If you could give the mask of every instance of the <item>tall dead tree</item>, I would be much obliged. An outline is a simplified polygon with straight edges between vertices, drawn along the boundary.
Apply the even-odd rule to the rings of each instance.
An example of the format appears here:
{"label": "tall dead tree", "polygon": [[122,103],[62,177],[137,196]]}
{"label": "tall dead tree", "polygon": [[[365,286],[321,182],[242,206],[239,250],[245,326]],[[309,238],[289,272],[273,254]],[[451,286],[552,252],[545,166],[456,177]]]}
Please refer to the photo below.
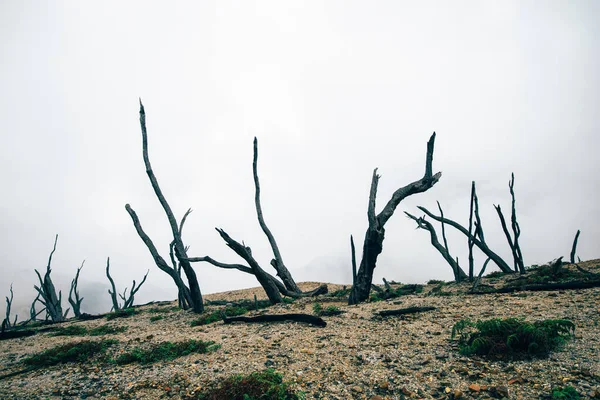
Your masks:
{"label": "tall dead tree", "polygon": [[19,315],[15,315],[14,321],[12,322],[11,323],[10,316],[12,303],[14,295],[13,290],[12,284],[11,282],[10,289],[10,299],[7,295],[6,298],[6,312],[4,321],[6,321],[2,324],[7,328],[10,328],[16,325],[17,320]]}
{"label": "tall dead tree", "polygon": [[469,267],[469,281],[473,282],[474,278],[474,265],[473,248],[474,244],[473,237],[473,221],[474,207],[476,195],[475,186],[475,181],[472,181],[471,190],[470,207],[469,222],[469,226],[467,238],[468,242],[468,251],[469,251],[468,255]]}
{"label": "tall dead tree", "polygon": [[354,286],[356,279],[357,270],[356,265],[356,256],[355,247],[353,239],[353,238],[352,234],[350,237],[351,249],[351,253],[352,273],[352,280]]}
{"label": "tall dead tree", "polygon": [[80,317],[81,313],[80,308],[81,308],[81,304],[84,298],[80,298],[78,288],[78,280],[80,272],[84,265],[85,259],[77,270],[76,274],[73,280],[72,279],[68,300],[71,305],[72,309],[74,313],[75,317]]}
{"label": "tall dead tree", "polygon": [[124,302],[122,306],[119,303],[117,299],[117,292],[114,281],[110,274],[110,257],[107,258],[106,274],[109,281],[111,285],[112,290],[109,288],[108,292],[111,297],[112,305],[112,310],[117,311],[121,309],[125,309],[129,308],[133,306],[134,296],[145,282],[149,271],[145,275],[139,285],[136,288],[136,282],[134,279],[131,287],[129,295],[127,295],[127,287],[121,295],[119,292],[119,296]]}
{"label": "tall dead tree", "polygon": [[513,233],[514,239],[512,238],[507,226],[504,216],[501,209],[500,205],[494,205],[500,220],[503,231],[506,237],[514,259],[514,271],[523,274],[526,272],[520,247],[518,240],[521,232],[516,216],[516,211],[514,189],[514,173],[512,173],[509,183],[509,187],[512,199],[511,225]]}
{"label": "tall dead tree", "polygon": [[55,238],[54,246],[49,257],[45,275],[43,279],[37,269],[35,271],[39,280],[39,286],[35,285],[33,286],[41,296],[40,302],[45,306],[47,314],[51,318],[53,322],[59,322],[64,321],[69,310],[68,308],[63,314],[62,307],[62,294],[60,290],[57,295],[55,287],[51,279],[51,263],[53,255],[55,251],[58,238],[58,233]]}
{"label": "tall dead tree", "polygon": [[172,244],[174,251],[176,257],[187,278],[188,283],[188,287],[184,284],[176,267],[171,268],[159,254],[156,248],[146,233],[142,229],[139,219],[134,211],[128,203],[126,209],[132,220],[138,234],[147,247],[154,259],[156,264],[160,269],[169,274],[176,284],[179,291],[179,295],[185,297],[187,304],[197,313],[203,312],[204,306],[200,288],[195,271],[188,260],[187,249],[183,242],[181,232],[181,227],[184,223],[185,217],[179,226],[171,208],[164,196],[151,166],[148,153],[148,145],[146,124],[144,107],[140,98],[140,123],[142,134],[142,142],[143,158],[147,173],[153,189],[161,205],[165,212],[171,228],[173,239]]}
{"label": "tall dead tree", "polygon": [[432,170],[435,136],[435,131],[431,136],[427,144],[426,163],[424,176],[420,180],[413,182],[406,186],[396,190],[382,211],[376,215],[375,210],[377,189],[378,183],[380,177],[377,173],[377,167],[373,172],[367,213],[369,225],[364,239],[362,259],[349,298],[349,304],[357,304],[368,299],[371,288],[374,270],[376,266],[377,258],[382,251],[385,232],[384,225],[391,217],[399,203],[404,199],[414,194],[425,192],[438,182],[441,176],[441,171],[433,175]]}
{"label": "tall dead tree", "polygon": [[257,279],[265,291],[271,303],[274,304],[282,302],[282,295],[296,298],[301,297],[313,296],[327,292],[327,286],[323,285],[310,292],[301,292],[283,261],[279,248],[273,235],[265,222],[260,201],[260,187],[257,164],[258,160],[258,142],[255,136],[253,144],[253,175],[255,187],[255,206],[259,223],[269,242],[274,256],[270,263],[275,270],[277,275],[281,281],[271,275],[263,269],[253,256],[250,248],[244,244],[239,242],[234,239],[222,229],[215,228],[225,242],[235,253],[246,261],[247,266],[239,264],[230,264],[219,262],[208,256],[187,258],[189,262],[207,262],[218,267],[228,269],[236,269],[246,273],[253,274]]}

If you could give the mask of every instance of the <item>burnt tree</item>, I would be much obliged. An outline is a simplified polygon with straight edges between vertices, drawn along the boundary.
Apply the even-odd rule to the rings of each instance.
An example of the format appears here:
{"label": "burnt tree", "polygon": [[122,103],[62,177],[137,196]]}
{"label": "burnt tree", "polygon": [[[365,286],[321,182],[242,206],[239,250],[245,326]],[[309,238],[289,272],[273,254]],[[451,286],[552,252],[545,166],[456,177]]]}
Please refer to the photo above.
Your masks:
{"label": "burnt tree", "polygon": [[494,205],[500,220],[503,231],[506,237],[514,259],[514,271],[522,274],[526,273],[522,254],[518,240],[521,232],[520,227],[517,221],[514,190],[514,173],[512,173],[509,183],[509,187],[512,199],[511,226],[513,232],[513,236],[512,238],[507,226],[506,221],[501,209],[500,205]]}
{"label": "burnt tree", "polygon": [[159,268],[170,275],[177,285],[179,292],[179,298],[184,297],[187,303],[192,308],[194,312],[199,313],[203,312],[204,306],[200,288],[195,271],[188,260],[187,249],[182,240],[181,230],[185,217],[179,226],[172,210],[164,196],[151,166],[148,153],[148,142],[144,107],[140,99],[140,123],[142,134],[142,142],[143,158],[147,174],[153,189],[167,217],[172,233],[173,238],[172,245],[176,257],[187,278],[188,284],[188,288],[183,283],[180,273],[175,266],[171,267],[166,262],[159,254],[156,248],[151,240],[143,230],[137,215],[131,206],[127,204],[126,209],[132,220],[138,234],[147,247]]}
{"label": "burnt tree", "polygon": [[[444,230],[442,230],[443,234],[444,246],[440,243],[435,229],[432,224],[423,217],[419,218],[405,211],[406,215],[417,223],[417,227],[429,231],[431,243],[439,252],[452,268],[455,281],[459,282],[467,278],[466,274],[460,266],[457,259],[455,259],[451,256],[445,236]],[[441,205],[440,210],[441,212]]]}
{"label": "burnt tree", "polygon": [[85,259],[79,268],[78,268],[75,276],[71,283],[69,295],[68,300],[71,305],[74,314],[77,318],[81,316],[81,312],[80,310],[82,302],[84,298],[79,298],[78,284],[78,280],[80,272],[84,265]]}
{"label": "burnt tree", "polygon": [[127,288],[125,288],[123,294],[119,294],[119,296],[124,302],[122,306],[119,303],[117,299],[117,292],[114,281],[110,274],[110,258],[107,258],[106,274],[112,288],[107,291],[111,297],[112,304],[112,308],[114,311],[118,311],[121,309],[126,309],[132,307],[134,300],[134,296],[139,290],[146,280],[149,272],[148,270],[139,285],[136,288],[136,282],[134,279],[132,285],[129,295],[127,297]]}
{"label": "burnt tree", "polygon": [[372,284],[373,274],[378,256],[382,252],[385,233],[384,227],[386,223],[392,216],[399,203],[404,199],[414,194],[425,192],[438,182],[441,176],[441,171],[433,175],[432,170],[435,136],[435,131],[431,136],[427,144],[426,163],[424,176],[420,180],[413,182],[406,186],[396,190],[382,211],[376,215],[375,210],[377,189],[378,183],[380,177],[377,173],[377,168],[373,171],[367,215],[369,225],[365,235],[362,258],[349,298],[349,304],[357,304],[368,299]]}
{"label": "burnt tree", "polygon": [[7,295],[6,298],[6,311],[5,318],[3,324],[4,327],[8,329],[16,325],[18,315],[15,315],[14,321],[12,323],[10,320],[10,316],[12,303],[14,295],[13,290],[12,284],[11,282],[10,289],[10,299]]}
{"label": "burnt tree", "polygon": [[41,297],[39,300],[45,307],[47,314],[53,322],[60,322],[64,321],[69,310],[68,308],[63,314],[62,307],[62,294],[60,290],[57,295],[56,290],[51,278],[51,263],[53,255],[56,250],[56,246],[58,238],[58,233],[55,237],[54,245],[49,257],[45,275],[43,279],[37,269],[35,271],[39,280],[40,286],[34,285],[34,287]]}
{"label": "burnt tree", "polygon": [[579,237],[581,232],[578,230],[574,238],[570,255],[570,262],[571,264],[575,264],[575,259],[577,247]]}
{"label": "burnt tree", "polygon": [[208,256],[198,257],[192,257],[187,259],[188,262],[207,262],[219,268],[232,269],[236,269],[246,273],[253,274],[257,279],[265,291],[271,303],[274,304],[282,302],[282,295],[296,298],[301,297],[315,296],[321,294],[327,293],[327,286],[323,285],[309,292],[302,292],[295,282],[291,274],[283,262],[280,250],[272,233],[265,222],[260,201],[260,187],[257,164],[258,160],[258,142],[255,136],[253,144],[253,175],[255,187],[255,206],[259,223],[269,242],[274,256],[270,263],[275,270],[277,275],[281,281],[264,270],[253,256],[250,248],[244,244],[239,242],[234,239],[222,229],[215,228],[228,247],[232,249],[235,253],[246,261],[247,265],[222,263]]}

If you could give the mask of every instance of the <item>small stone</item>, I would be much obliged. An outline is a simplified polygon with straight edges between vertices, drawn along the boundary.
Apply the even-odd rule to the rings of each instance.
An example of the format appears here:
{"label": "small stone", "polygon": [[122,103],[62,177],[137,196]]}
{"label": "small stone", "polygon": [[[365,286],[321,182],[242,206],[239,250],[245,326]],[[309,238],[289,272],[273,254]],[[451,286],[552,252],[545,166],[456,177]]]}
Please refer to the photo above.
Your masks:
{"label": "small stone", "polygon": [[469,390],[475,392],[479,392],[481,389],[480,385],[475,383],[474,383],[469,386]]}
{"label": "small stone", "polygon": [[507,386],[498,386],[497,388],[496,386],[496,391],[500,396],[508,398],[509,396],[509,390]]}
{"label": "small stone", "polygon": [[455,389],[453,393],[453,397],[454,399],[458,399],[462,398],[463,394],[463,392],[461,390],[457,389]]}
{"label": "small stone", "polygon": [[370,400],[384,400],[384,398],[378,395],[376,395],[372,397],[371,396]]}
{"label": "small stone", "polygon": [[351,388],[351,390],[357,393],[362,393],[363,391],[362,387],[361,387],[357,385]]}

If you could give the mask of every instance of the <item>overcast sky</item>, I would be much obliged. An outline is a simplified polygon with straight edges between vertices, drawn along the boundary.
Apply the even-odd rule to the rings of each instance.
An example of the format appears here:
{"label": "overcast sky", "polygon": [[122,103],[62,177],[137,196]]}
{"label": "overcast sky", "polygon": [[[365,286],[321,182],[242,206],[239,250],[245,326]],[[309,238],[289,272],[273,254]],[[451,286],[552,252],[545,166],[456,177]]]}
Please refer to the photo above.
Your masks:
{"label": "overcast sky", "polygon": [[[374,278],[411,282],[453,278],[449,266],[430,244],[428,232],[420,230],[401,211],[418,213],[417,204],[436,212],[436,199],[441,202],[446,216],[464,224],[468,222],[470,183],[476,180],[485,234],[490,246],[512,264],[511,254],[492,204],[510,211],[509,178],[513,171],[525,265],[545,262],[568,253],[577,228],[582,230],[578,252],[582,259],[600,258],[599,145],[600,2],[594,1],[461,1],[296,2],[274,1],[133,2],[49,2],[3,1],[0,5],[0,293],[3,297],[14,282],[16,311],[24,317],[34,296],[35,268],[43,272],[56,232],[60,235],[53,263],[53,279],[65,298],[77,267],[86,260],[79,282],[85,312],[107,311],[110,305],[104,268],[109,255],[113,277],[120,291],[150,270],[149,279],[136,298],[138,302],[177,298],[172,280],[158,269],[135,231],[124,205],[129,202],[165,258],[168,254],[169,224],[146,176],[142,158],[137,97],[141,97],[146,107],[151,163],[177,218],[192,207],[183,238],[193,256],[209,255],[224,262],[241,262],[213,230],[218,226],[249,246],[265,268],[273,255],[256,219],[252,173],[252,138],[259,137],[259,168],[264,216],[279,243],[284,260],[297,281],[351,282],[349,236],[355,236],[359,255],[367,223],[367,200],[373,168],[380,167],[378,210],[388,201],[393,191],[423,176],[426,142],[433,131],[437,132],[433,171],[443,171],[441,181],[428,192],[406,199],[386,226],[386,237]],[[254,277],[197,263],[196,270],[203,294],[258,285]],[[449,249],[467,267],[466,237],[448,230]],[[485,258],[476,252],[479,267]]]}

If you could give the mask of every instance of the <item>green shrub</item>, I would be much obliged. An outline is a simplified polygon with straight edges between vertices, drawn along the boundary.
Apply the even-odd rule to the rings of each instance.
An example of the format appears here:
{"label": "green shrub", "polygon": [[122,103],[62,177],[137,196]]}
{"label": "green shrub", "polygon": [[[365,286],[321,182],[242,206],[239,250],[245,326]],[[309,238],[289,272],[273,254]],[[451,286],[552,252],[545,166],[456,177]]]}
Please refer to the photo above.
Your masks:
{"label": "green shrub", "polygon": [[110,321],[111,320],[118,318],[127,318],[136,314],[136,310],[132,308],[128,308],[128,309],[117,310],[117,311],[110,313],[106,315],[106,319]]}
{"label": "green shrub", "polygon": [[333,316],[342,314],[344,312],[335,306],[328,306],[327,308],[323,309],[322,305],[319,303],[314,303],[313,306],[313,313],[317,316]]}
{"label": "green shrub", "polygon": [[489,273],[484,276],[486,278],[498,278],[502,277],[506,275],[504,272],[500,271],[494,271]]}
{"label": "green shrub", "polygon": [[70,325],[72,326],[60,327],[56,328],[56,329],[52,334],[52,336],[82,336],[87,335],[88,332],[86,328],[82,326],[78,325]]}
{"label": "green shrub", "polygon": [[525,354],[535,356],[546,356],[551,351],[561,346],[574,334],[575,326],[570,320],[544,320],[531,323],[517,318],[507,318],[505,319],[493,319],[474,322],[467,319],[457,322],[452,329],[452,339],[460,334],[459,343],[461,352],[466,355],[476,354],[481,355],[506,355],[513,356]]}
{"label": "green shrub", "polygon": [[150,316],[150,321],[153,322],[164,319],[165,318],[161,315],[156,315],[151,317]]}
{"label": "green shrub", "polygon": [[236,375],[220,380],[212,387],[198,394],[196,399],[201,400],[221,400],[225,399],[232,400],[300,400],[304,398],[302,393],[292,391],[289,383],[283,381],[282,375],[276,372],[271,368],[261,372],[254,372],[248,375]]}
{"label": "green shrub", "polygon": [[243,307],[226,307],[225,309],[221,310],[214,311],[210,313],[203,315],[196,319],[191,322],[192,327],[196,326],[205,325],[218,321],[222,320],[222,314],[229,317],[234,316],[242,315],[248,313],[248,309]]}
{"label": "green shrub", "polygon": [[33,355],[22,360],[26,365],[41,367],[50,366],[63,363],[76,362],[88,362],[90,358],[96,356],[104,354],[107,348],[119,342],[115,340],[104,340],[100,341],[85,341],[61,345]]}
{"label": "green shrub", "polygon": [[565,386],[567,387],[554,389],[552,393],[552,399],[577,400],[581,399],[580,398],[580,396],[576,389],[571,386]]}
{"label": "green shrub", "polygon": [[90,330],[89,333],[92,336],[98,336],[110,334],[114,334],[121,333],[127,330],[127,326],[118,326],[106,324],[97,327]]}
{"label": "green shrub", "polygon": [[217,349],[221,346],[216,344],[212,341],[188,340],[183,342],[164,342],[152,345],[146,348],[137,347],[130,351],[121,355],[114,360],[118,364],[128,364],[137,362],[145,364],[166,360],[172,360],[176,358],[194,353],[206,353]]}

